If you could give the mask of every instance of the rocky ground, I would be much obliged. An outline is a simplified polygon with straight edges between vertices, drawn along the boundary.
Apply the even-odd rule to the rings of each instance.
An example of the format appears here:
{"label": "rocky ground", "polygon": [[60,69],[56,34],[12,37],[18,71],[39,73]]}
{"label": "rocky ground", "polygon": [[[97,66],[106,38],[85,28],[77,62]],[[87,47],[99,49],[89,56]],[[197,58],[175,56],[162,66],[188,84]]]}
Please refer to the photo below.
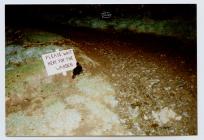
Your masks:
{"label": "rocky ground", "polygon": [[[16,33],[19,37],[16,42],[13,37],[7,37],[6,52],[6,132],[7,136],[108,136],[123,135],[127,136],[138,135],[197,135],[197,109],[196,58],[190,52],[186,53],[181,51],[177,51],[174,43],[153,41],[151,40],[126,40],[119,38],[112,38],[108,36],[102,36],[88,32],[74,32],[64,37],[57,34],[46,32],[39,30],[24,29]],[[48,77],[45,70],[41,57],[42,54],[54,51],[57,49],[63,50],[73,48],[75,53],[76,59],[83,65],[84,72],[74,80],[71,79],[71,71],[67,76],[57,75]]]}

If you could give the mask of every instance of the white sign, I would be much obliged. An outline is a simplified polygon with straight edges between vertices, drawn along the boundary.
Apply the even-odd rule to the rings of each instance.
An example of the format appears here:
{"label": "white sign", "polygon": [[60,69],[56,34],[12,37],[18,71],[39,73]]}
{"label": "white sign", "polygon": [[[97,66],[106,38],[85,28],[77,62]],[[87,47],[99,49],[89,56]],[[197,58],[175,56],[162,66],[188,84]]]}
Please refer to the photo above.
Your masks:
{"label": "white sign", "polygon": [[63,73],[67,71],[72,70],[76,67],[76,59],[74,54],[73,49],[70,49],[66,50],[58,51],[46,54],[43,54],[42,57],[46,70],[49,76],[52,75],[60,73]]}

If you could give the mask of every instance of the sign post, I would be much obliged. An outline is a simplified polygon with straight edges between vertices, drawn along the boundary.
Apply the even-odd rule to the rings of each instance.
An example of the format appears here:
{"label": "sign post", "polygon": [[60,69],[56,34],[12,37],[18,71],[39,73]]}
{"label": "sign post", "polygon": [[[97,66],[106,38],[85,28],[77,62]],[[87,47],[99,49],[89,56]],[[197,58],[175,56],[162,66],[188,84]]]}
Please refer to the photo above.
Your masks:
{"label": "sign post", "polygon": [[69,49],[67,50],[63,50],[61,51],[57,50],[54,52],[46,54],[43,54],[42,57],[44,63],[48,76],[57,74],[61,73],[65,76],[67,75],[66,71],[73,70],[76,66],[76,59],[74,54],[73,49]]}

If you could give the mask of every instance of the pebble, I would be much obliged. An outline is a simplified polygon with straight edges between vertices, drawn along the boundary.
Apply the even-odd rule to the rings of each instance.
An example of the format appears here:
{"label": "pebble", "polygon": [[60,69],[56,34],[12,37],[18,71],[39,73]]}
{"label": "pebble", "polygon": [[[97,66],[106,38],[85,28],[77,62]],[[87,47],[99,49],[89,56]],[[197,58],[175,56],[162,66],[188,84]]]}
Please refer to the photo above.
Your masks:
{"label": "pebble", "polygon": [[172,88],[170,87],[164,87],[165,90],[168,91]]}
{"label": "pebble", "polygon": [[180,116],[179,116],[174,119],[178,121],[179,121],[183,118]]}
{"label": "pebble", "polygon": [[144,120],[148,120],[148,118],[145,114],[144,116]]}

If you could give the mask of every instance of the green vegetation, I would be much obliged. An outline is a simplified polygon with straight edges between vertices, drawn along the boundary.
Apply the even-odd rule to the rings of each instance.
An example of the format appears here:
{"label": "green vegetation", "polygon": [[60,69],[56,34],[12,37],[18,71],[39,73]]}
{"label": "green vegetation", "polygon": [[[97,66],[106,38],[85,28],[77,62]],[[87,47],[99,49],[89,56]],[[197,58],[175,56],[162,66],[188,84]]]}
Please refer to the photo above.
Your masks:
{"label": "green vegetation", "polygon": [[59,35],[53,33],[43,32],[37,31],[35,32],[29,32],[25,33],[26,39],[27,41],[32,42],[39,42],[43,43],[41,42],[46,42],[55,40],[59,40],[63,38]]}
{"label": "green vegetation", "polygon": [[195,26],[193,21],[175,20],[162,20],[142,19],[136,18],[128,19],[130,18],[126,19],[125,18],[121,19],[101,20],[102,19],[87,17],[89,18],[77,19],[71,19],[66,23],[62,23],[64,24],[68,24],[74,26],[81,27],[85,27],[104,30],[111,28],[113,28],[117,31],[128,30],[137,33],[150,33],[159,35],[170,36],[189,39],[195,39],[196,37],[196,26]]}

